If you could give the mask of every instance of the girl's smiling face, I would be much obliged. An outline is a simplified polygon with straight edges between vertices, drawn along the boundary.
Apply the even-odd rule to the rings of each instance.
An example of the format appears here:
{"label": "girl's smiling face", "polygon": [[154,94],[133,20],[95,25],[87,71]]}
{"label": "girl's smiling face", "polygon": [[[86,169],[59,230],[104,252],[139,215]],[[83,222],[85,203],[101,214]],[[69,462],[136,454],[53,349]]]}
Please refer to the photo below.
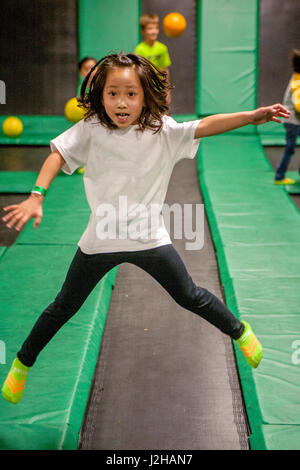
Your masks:
{"label": "girl's smiling face", "polygon": [[106,80],[103,91],[103,104],[106,112],[110,119],[120,128],[125,128],[131,125],[138,124],[140,115],[141,115],[144,104],[144,92],[138,75],[134,67],[117,67],[109,70],[107,74]]}

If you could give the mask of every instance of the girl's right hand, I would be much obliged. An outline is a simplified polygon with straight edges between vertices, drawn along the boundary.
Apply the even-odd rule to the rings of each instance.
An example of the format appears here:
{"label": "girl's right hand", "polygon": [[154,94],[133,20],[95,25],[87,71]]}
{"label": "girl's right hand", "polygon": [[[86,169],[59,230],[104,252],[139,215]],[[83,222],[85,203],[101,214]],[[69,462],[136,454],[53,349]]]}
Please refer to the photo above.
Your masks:
{"label": "girl's right hand", "polygon": [[16,231],[20,231],[23,227],[31,218],[35,218],[34,227],[35,229],[40,225],[43,214],[42,207],[44,196],[32,193],[29,198],[19,204],[3,207],[4,210],[9,212],[1,219],[6,222],[6,226],[9,228],[15,227]]}

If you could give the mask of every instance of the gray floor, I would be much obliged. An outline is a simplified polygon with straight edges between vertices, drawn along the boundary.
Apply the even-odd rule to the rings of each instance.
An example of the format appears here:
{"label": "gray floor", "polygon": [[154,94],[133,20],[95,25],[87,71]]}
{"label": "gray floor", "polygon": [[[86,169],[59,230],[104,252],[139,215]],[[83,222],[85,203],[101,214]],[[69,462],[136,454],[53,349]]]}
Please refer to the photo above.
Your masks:
{"label": "gray floor", "polygon": [[[248,449],[247,427],[232,348],[231,340],[202,319],[178,306],[152,278],[134,266],[128,264],[120,266],[110,306],[91,395],[81,439],[81,449],[133,450],[150,449],[162,450],[195,449]],[[214,250],[206,223],[204,248],[199,251],[185,251],[184,241],[174,240],[174,245],[182,257],[195,281],[222,299]],[[201,203],[195,161],[184,160],[177,165],[171,180],[166,202]]]}

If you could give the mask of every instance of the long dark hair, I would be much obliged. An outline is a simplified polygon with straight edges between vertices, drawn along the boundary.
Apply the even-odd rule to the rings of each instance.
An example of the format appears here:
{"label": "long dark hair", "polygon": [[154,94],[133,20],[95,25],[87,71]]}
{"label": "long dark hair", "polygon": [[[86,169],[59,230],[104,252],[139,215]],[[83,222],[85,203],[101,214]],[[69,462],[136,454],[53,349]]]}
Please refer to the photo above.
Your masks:
{"label": "long dark hair", "polygon": [[[85,78],[82,84],[79,102],[81,107],[86,110],[85,120],[97,115],[100,123],[110,129],[114,129],[118,128],[109,117],[106,112],[102,101],[103,95],[103,91],[106,81],[108,71],[113,68],[118,67],[134,67],[138,74],[144,93],[144,97],[145,105],[139,118],[138,129],[142,131],[146,129],[151,129],[155,133],[160,131],[162,126],[162,116],[168,112],[168,107],[166,103],[167,91],[173,87],[169,86],[166,72],[160,70],[145,58],[135,54],[126,54],[120,51],[120,53],[108,55],[100,59]],[[87,87],[91,74],[96,68],[97,70],[89,86],[89,90]]]}

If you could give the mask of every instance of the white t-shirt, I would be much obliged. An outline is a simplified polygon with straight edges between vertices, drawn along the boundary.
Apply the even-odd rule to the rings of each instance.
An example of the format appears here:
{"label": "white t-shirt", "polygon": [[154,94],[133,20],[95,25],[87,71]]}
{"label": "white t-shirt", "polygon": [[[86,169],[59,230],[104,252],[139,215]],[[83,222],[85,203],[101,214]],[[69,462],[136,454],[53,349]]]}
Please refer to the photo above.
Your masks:
{"label": "white t-shirt", "polygon": [[162,131],[154,135],[151,130],[139,131],[137,124],[124,129],[109,130],[98,122],[96,116],[87,121],[82,120],[50,142],[51,150],[58,150],[66,162],[62,169],[66,174],[72,174],[79,166],[85,166],[84,180],[85,190],[91,213],[88,225],[77,245],[87,254],[111,252],[144,250],[172,243],[161,213],[173,167],[181,159],[195,157],[199,144],[199,139],[194,139],[195,130],[200,120],[178,123],[172,117],[164,116]]}

